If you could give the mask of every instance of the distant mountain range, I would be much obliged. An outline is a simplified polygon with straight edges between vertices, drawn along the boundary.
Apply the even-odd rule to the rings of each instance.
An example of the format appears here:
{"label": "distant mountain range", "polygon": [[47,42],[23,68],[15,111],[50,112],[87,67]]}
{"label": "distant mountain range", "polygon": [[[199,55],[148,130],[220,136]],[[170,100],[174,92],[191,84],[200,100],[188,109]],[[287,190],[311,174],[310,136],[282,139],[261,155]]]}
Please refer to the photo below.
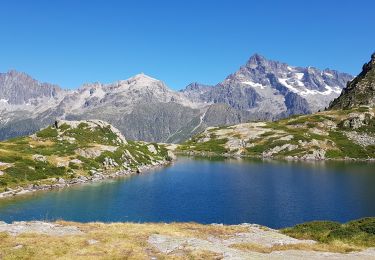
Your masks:
{"label": "distant mountain range", "polygon": [[26,135],[52,123],[56,119],[78,120],[97,119],[108,121],[119,129],[129,139],[163,142],[181,142],[210,126],[235,124],[252,120],[273,120],[296,114],[307,114],[327,107],[334,98],[338,97],[342,90],[353,77],[348,74],[327,69],[322,71],[312,67],[304,68],[290,66],[284,63],[269,60],[255,53],[247,63],[216,86],[209,86],[197,83],[190,84],[184,90],[176,91],[170,89],[161,81],[142,74],[107,85],[99,83],[86,84],[76,90],[66,90],[52,84],[41,83],[26,74],[15,71],[0,74],[0,140],[22,135]]}

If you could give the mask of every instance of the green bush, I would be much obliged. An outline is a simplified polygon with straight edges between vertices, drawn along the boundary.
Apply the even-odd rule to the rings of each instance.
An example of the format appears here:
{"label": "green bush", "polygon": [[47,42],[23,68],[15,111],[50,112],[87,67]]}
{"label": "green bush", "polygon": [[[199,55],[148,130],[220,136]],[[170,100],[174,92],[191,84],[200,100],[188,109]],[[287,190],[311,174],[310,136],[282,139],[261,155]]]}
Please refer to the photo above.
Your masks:
{"label": "green bush", "polygon": [[353,237],[360,235],[361,231],[360,229],[353,227],[347,226],[349,227],[341,227],[335,230],[333,230],[328,234],[327,239],[330,240],[345,240],[345,241],[353,239]]}
{"label": "green bush", "polygon": [[283,232],[288,235],[294,237],[298,238],[311,239],[316,240],[322,242],[326,240],[326,238],[330,232],[337,229],[341,226],[340,223],[336,222],[328,221],[311,221],[313,222],[308,222],[301,224],[299,224],[291,228],[284,229]]}
{"label": "green bush", "polygon": [[299,239],[312,239],[324,243],[330,243],[336,241],[341,241],[352,245],[361,246],[371,247],[375,246],[375,217],[370,217],[357,220],[342,224],[336,222],[326,221],[316,221],[299,224],[293,227],[282,229],[281,232],[292,237]]}
{"label": "green bush", "polygon": [[219,154],[226,153],[227,151],[227,150],[224,146],[228,140],[229,139],[226,138],[222,139],[212,139],[206,142],[198,143],[195,145],[195,149],[196,151],[200,151],[211,152]]}
{"label": "green bush", "polygon": [[371,217],[366,217],[368,218],[364,218],[357,220],[349,222],[348,225],[354,227],[358,228],[362,231],[367,233],[375,235],[375,218]]}
{"label": "green bush", "polygon": [[44,138],[53,138],[58,136],[58,134],[57,129],[53,128],[51,127],[52,126],[48,127],[36,133],[37,137]]}
{"label": "green bush", "polygon": [[59,128],[61,131],[65,131],[69,129],[71,127],[67,124],[66,123],[62,124]]}

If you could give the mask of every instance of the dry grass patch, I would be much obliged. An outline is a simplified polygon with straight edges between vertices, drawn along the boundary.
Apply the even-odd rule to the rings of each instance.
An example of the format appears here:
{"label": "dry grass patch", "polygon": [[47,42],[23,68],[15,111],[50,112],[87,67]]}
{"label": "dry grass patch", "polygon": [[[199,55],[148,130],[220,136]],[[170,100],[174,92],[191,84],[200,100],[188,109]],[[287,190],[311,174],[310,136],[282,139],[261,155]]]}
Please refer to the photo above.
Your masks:
{"label": "dry grass patch", "polygon": [[177,237],[187,237],[206,238],[210,236],[225,238],[240,232],[246,232],[247,228],[239,226],[226,226],[204,225],[189,223],[158,224],[150,223],[145,224],[123,223],[113,223],[109,224],[99,223],[78,223],[59,221],[58,224],[68,226],[76,226],[84,233],[80,235],[56,236],[29,233],[16,236],[9,235],[6,233],[0,233],[0,259],[90,259],[94,258],[107,259],[148,259],[153,256],[159,259],[220,259],[220,256],[214,253],[206,251],[195,251],[183,252],[181,256],[177,255],[173,256],[163,254],[158,251],[152,246],[148,244],[148,238],[153,234],[159,234]]}
{"label": "dry grass patch", "polygon": [[363,249],[363,248],[346,244],[340,241],[334,241],[328,244],[321,243],[309,244],[305,243],[293,244],[275,245],[270,247],[266,247],[258,244],[248,243],[233,244],[231,247],[242,250],[268,254],[274,251],[298,250],[303,251],[313,251],[324,252],[345,253],[349,253],[355,251],[359,251]]}
{"label": "dry grass patch", "polygon": [[41,140],[43,139],[37,140],[33,139],[29,139],[28,142],[28,143],[34,147],[43,146],[51,146],[55,145],[55,142],[51,140],[45,139],[47,140]]}

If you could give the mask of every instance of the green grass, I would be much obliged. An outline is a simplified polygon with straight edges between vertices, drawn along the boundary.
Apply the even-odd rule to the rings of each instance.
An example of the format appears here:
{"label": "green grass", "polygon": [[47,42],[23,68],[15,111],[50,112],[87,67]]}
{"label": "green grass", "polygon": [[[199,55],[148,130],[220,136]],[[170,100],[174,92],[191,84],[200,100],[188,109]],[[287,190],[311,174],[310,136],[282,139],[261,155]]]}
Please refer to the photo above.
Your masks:
{"label": "green grass", "polygon": [[329,137],[336,145],[339,150],[338,151],[330,150],[327,155],[330,158],[346,157],[353,158],[364,159],[374,155],[369,154],[364,148],[359,145],[354,143],[347,138],[342,132],[336,131],[330,131],[329,133]]}
{"label": "green grass", "polygon": [[46,163],[25,159],[20,159],[14,163],[14,166],[9,168],[5,170],[6,174],[0,177],[0,186],[12,186],[15,184],[22,184],[43,179],[62,176],[66,175],[66,168],[62,167],[57,167],[47,162]]}
{"label": "green grass", "polygon": [[375,217],[369,217],[356,220],[343,224],[337,222],[325,221],[316,221],[299,224],[293,227],[282,229],[281,232],[292,237],[299,239],[310,239],[315,240],[322,243],[333,243],[337,241],[343,242],[351,245],[367,247],[375,247]]}
{"label": "green grass", "polygon": [[191,150],[194,146],[193,150],[195,151],[202,152],[206,152],[218,154],[222,154],[228,152],[228,150],[223,146],[227,143],[228,139],[226,138],[220,139],[216,139],[216,136],[213,134],[211,134],[211,138],[209,141],[203,142],[199,142],[197,141],[199,137],[190,140],[184,144],[179,147],[179,151]]}
{"label": "green grass", "polygon": [[260,144],[254,145],[256,146],[246,148],[247,152],[251,155],[260,155],[264,152],[269,150],[277,146],[282,146],[288,143],[290,143],[290,141],[275,140],[272,138],[265,140]]}
{"label": "green grass", "polygon": [[57,129],[54,128],[50,126],[36,133],[37,137],[44,138],[54,138],[58,136],[58,134]]}
{"label": "green grass", "polygon": [[101,128],[97,127],[93,129],[89,128],[88,124],[84,123],[80,123],[77,128],[70,128],[65,131],[64,132],[65,137],[66,136],[75,138],[77,142],[83,145],[91,143],[98,143],[108,145],[116,145],[118,144],[117,139],[117,135],[115,134],[111,131],[109,126],[107,127]]}
{"label": "green grass", "polygon": [[317,115],[301,116],[291,120],[286,124],[291,125],[305,124],[313,126],[316,123],[323,122],[326,120],[331,120],[331,118],[323,115],[315,114]]}
{"label": "green grass", "polygon": [[228,152],[228,151],[224,146],[228,140],[229,139],[225,138],[223,139],[212,139],[206,142],[198,143],[196,144],[195,149],[195,150],[200,151],[210,152],[220,154]]}

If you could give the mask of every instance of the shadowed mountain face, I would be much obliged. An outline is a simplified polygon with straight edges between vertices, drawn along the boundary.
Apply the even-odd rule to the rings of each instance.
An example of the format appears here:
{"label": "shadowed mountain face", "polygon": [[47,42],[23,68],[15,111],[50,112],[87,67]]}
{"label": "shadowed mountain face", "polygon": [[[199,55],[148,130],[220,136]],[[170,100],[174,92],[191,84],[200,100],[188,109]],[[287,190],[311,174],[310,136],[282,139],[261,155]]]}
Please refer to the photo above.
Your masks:
{"label": "shadowed mountain face", "polygon": [[23,73],[13,71],[0,75],[0,139],[4,139],[29,134],[51,123],[56,119],[82,120],[87,119],[99,119],[107,121],[120,129],[126,138],[139,140],[163,142],[180,142],[210,126],[216,126],[240,123],[252,120],[272,120],[295,114],[306,114],[326,107],[333,98],[337,97],[348,80],[352,79],[350,75],[330,70],[319,71],[313,68],[292,67],[286,64],[268,60],[259,55],[254,55],[243,67],[215,86],[209,86],[196,83],[191,84],[181,91],[172,91],[161,81],[142,74],[107,85],[99,83],[87,84],[74,91],[61,89],[57,86],[40,82]]}
{"label": "shadowed mountain face", "polygon": [[375,53],[371,55],[371,60],[367,63],[363,65],[362,72],[358,76],[348,83],[347,87],[343,89],[341,95],[330,104],[330,109],[348,109],[362,105],[371,106],[375,106]]}

